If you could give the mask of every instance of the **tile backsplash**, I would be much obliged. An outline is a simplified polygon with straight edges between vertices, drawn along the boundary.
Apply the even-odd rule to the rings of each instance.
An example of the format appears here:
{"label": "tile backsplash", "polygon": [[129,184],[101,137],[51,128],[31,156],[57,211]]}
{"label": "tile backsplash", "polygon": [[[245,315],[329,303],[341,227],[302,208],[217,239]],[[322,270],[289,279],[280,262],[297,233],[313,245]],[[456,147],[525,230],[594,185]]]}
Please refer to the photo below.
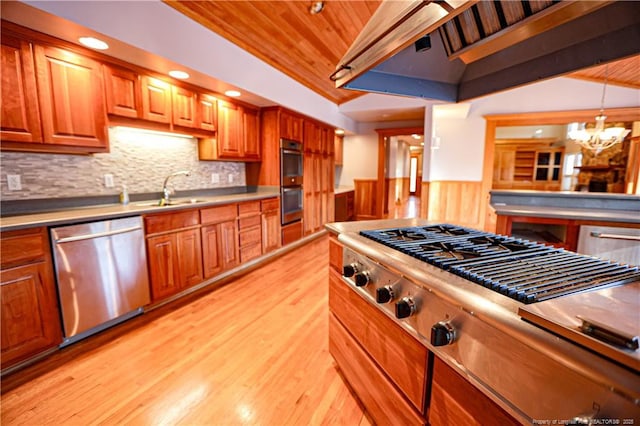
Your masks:
{"label": "tile backsplash", "polygon": [[[172,179],[169,185],[177,191],[246,186],[245,163],[235,162],[199,161],[197,143],[195,139],[162,134],[155,134],[127,128],[116,127],[109,129],[110,153],[85,156],[76,155],[0,152],[0,195],[2,200],[17,200],[95,196],[119,194],[124,183],[130,193],[161,192],[164,178],[175,171],[190,170],[191,176],[178,176]],[[22,190],[8,190],[7,175],[20,175]],[[112,174],[114,183],[113,189],[105,187],[105,174]],[[212,183],[212,174],[217,174],[218,182]]]}

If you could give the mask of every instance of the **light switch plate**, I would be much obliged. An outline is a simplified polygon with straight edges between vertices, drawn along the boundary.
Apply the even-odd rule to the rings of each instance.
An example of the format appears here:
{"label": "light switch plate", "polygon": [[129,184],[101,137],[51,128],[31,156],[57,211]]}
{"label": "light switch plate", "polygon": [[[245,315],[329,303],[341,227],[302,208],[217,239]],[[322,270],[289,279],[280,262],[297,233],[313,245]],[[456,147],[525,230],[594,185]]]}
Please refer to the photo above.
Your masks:
{"label": "light switch plate", "polygon": [[212,173],[211,176],[211,183],[216,184],[220,182],[220,177],[218,173]]}
{"label": "light switch plate", "polygon": [[104,183],[105,187],[109,188],[113,188],[114,186],[114,182],[113,175],[111,174],[105,174],[104,177]]}
{"label": "light switch plate", "polygon": [[228,177],[228,182],[231,183],[234,181],[234,176],[231,174],[229,174]]}

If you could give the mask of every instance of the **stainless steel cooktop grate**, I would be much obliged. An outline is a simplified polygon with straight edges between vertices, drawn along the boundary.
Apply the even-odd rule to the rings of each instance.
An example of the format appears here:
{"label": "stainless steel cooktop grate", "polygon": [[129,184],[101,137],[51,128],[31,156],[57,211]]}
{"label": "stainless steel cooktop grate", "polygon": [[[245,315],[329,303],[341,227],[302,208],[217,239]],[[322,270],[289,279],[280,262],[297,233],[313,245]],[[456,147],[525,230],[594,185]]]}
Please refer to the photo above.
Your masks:
{"label": "stainless steel cooktop grate", "polygon": [[440,268],[451,272],[494,291],[527,304],[584,291],[618,285],[640,280],[640,267],[625,265],[586,256],[526,240],[498,235],[446,224],[431,226],[362,231],[360,235]]}

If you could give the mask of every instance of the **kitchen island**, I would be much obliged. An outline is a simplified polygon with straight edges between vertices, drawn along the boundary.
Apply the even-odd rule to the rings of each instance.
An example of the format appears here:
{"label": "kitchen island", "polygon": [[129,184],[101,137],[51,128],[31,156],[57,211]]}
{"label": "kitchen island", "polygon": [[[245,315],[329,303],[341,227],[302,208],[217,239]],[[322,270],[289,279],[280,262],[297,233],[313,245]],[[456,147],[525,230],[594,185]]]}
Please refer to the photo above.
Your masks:
{"label": "kitchen island", "polygon": [[[329,348],[345,378],[375,421],[384,424],[530,424],[535,421],[568,422],[581,416],[637,423],[640,419],[640,356],[637,350],[617,347],[580,333],[580,340],[571,335],[573,325],[551,327],[545,320],[554,321],[532,308],[552,307],[558,299],[575,308],[575,313],[590,317],[595,316],[599,307],[574,297],[584,294],[600,295],[620,288],[638,296],[640,289],[640,274],[637,267],[629,267],[617,282],[603,289],[596,286],[588,293],[579,293],[583,287],[568,288],[563,296],[550,297],[548,291],[530,295],[498,291],[489,284],[479,285],[463,275],[465,265],[488,260],[488,276],[503,268],[510,275],[526,277],[528,267],[536,276],[543,266],[531,266],[515,261],[524,250],[545,260],[547,256],[568,256],[571,262],[590,262],[606,268],[606,262],[533,243],[522,246],[522,241],[460,227],[413,219],[409,220],[383,220],[329,224],[330,240],[329,303]],[[610,311],[609,325],[635,336],[640,334],[638,297],[632,297],[631,307],[628,300],[619,300]],[[478,257],[461,257],[466,253],[479,253]]]}
{"label": "kitchen island", "polygon": [[[640,230],[640,196],[623,194],[578,192],[564,192],[521,190],[491,190],[490,204],[497,214],[496,233],[506,235],[513,235],[536,240],[573,251],[580,251],[581,234],[581,227],[594,226],[616,228],[624,234],[627,230]],[[597,251],[584,254],[601,255]],[[634,236],[638,231],[630,231]],[[635,263],[640,263],[640,257]]]}

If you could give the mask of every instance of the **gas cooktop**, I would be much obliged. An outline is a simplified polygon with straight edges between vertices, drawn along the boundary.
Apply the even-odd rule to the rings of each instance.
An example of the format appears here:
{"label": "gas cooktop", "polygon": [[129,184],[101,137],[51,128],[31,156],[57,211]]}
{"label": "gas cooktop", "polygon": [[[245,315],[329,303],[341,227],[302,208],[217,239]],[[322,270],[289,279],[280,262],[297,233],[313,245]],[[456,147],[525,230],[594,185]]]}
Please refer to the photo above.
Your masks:
{"label": "gas cooktop", "polygon": [[640,270],[638,266],[620,264],[595,258],[517,238],[503,236],[447,224],[429,226],[360,231],[361,235],[398,251],[462,277],[518,301],[528,304],[580,292],[624,284],[640,280]]}

